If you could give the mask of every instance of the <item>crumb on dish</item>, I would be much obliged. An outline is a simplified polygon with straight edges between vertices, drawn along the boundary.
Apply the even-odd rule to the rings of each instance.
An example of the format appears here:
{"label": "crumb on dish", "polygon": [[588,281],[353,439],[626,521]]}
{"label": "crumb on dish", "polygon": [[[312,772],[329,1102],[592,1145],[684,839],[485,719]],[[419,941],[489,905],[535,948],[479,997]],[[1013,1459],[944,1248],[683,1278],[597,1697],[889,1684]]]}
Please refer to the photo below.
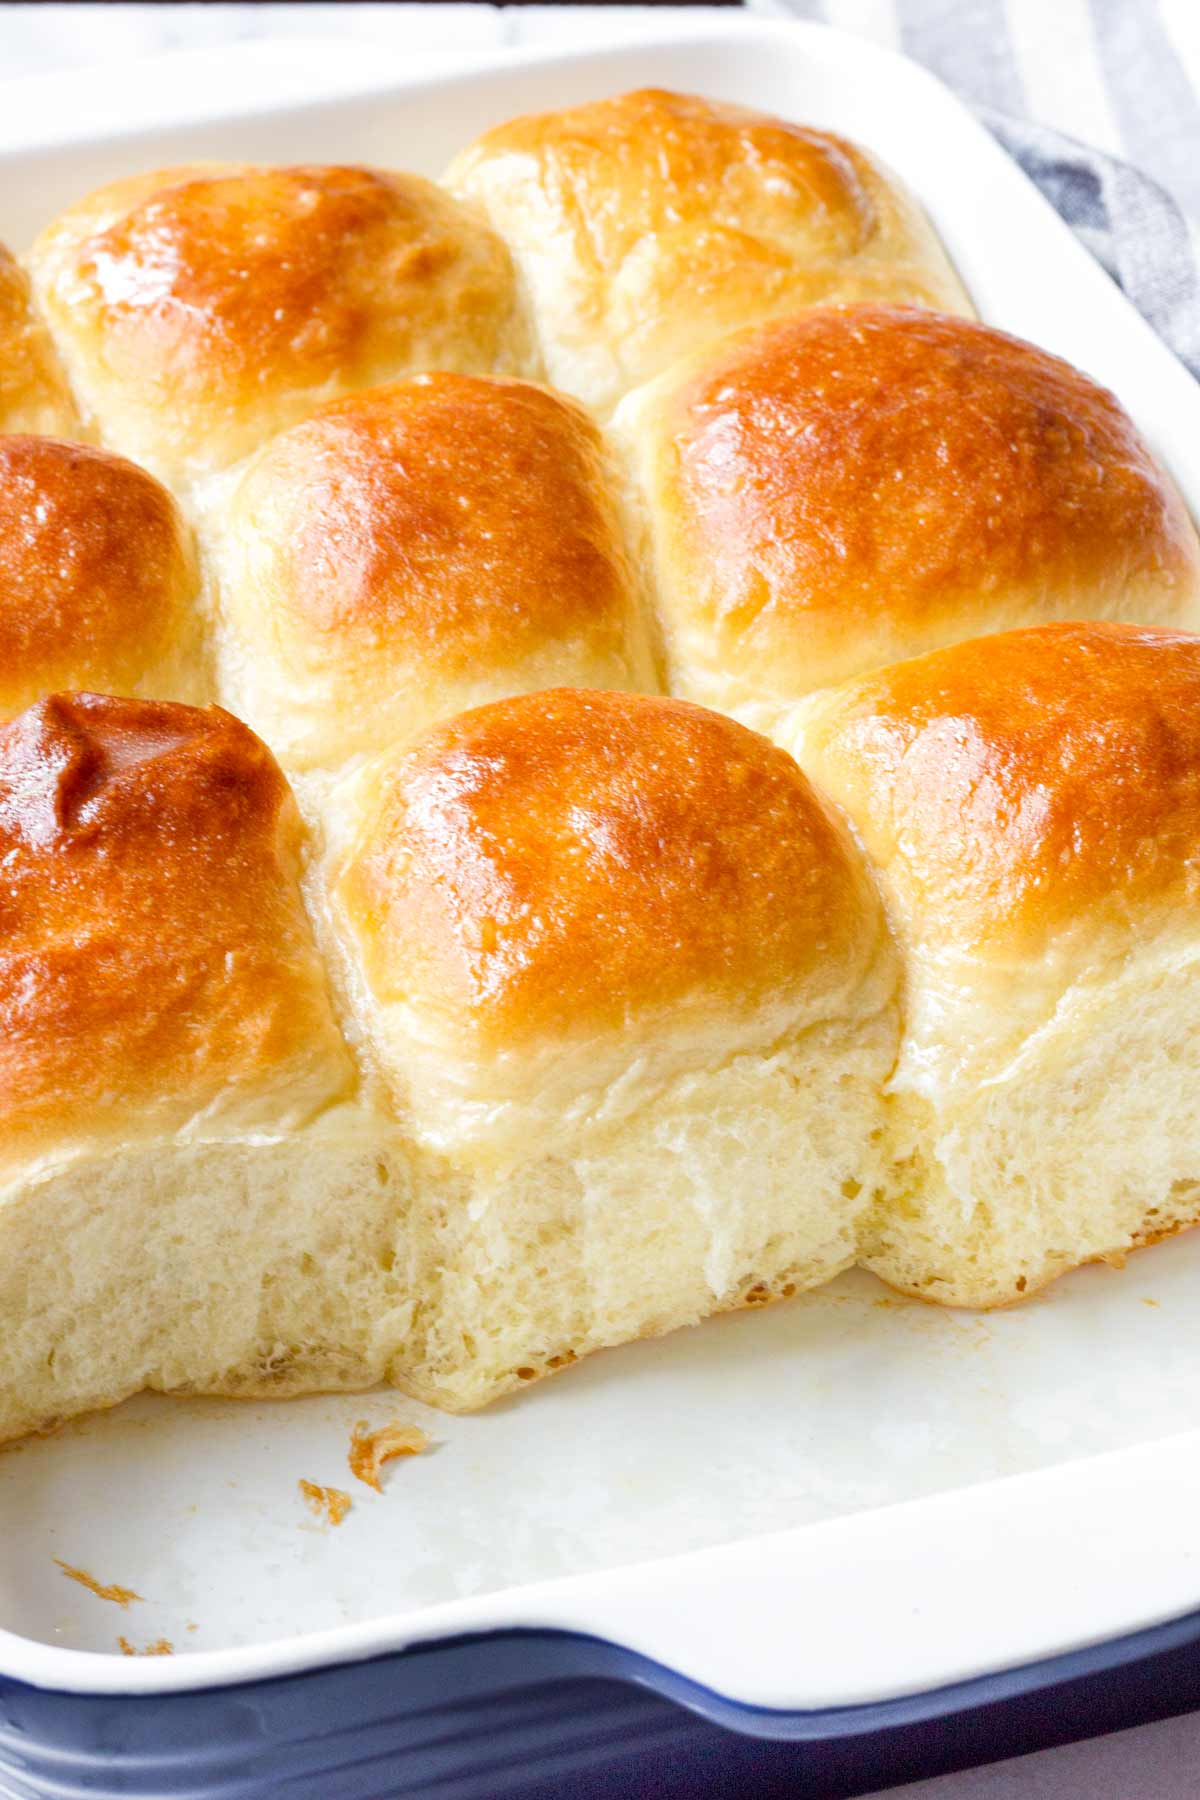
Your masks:
{"label": "crumb on dish", "polygon": [[371,1430],[368,1421],[359,1420],[353,1428],[348,1460],[351,1471],[356,1477],[379,1493],[383,1492],[380,1473],[385,1464],[397,1458],[422,1454],[430,1447],[428,1437],[419,1427],[395,1423]]}
{"label": "crumb on dish", "polygon": [[352,1507],[352,1498],[345,1491],[334,1487],[317,1484],[301,1478],[298,1484],[303,1498],[314,1515],[333,1526],[340,1525]]}

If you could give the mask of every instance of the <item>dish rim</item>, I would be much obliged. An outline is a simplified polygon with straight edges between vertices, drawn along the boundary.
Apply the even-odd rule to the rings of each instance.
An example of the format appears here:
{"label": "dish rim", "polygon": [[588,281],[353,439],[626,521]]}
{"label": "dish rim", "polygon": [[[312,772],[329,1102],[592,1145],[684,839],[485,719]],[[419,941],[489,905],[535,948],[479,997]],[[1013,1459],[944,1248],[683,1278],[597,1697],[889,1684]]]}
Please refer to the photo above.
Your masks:
{"label": "dish rim", "polygon": [[[1200,1607],[1200,1558],[1187,1541],[1200,1497],[1200,1430],[1141,1445],[676,1556],[534,1583],[257,1645],[146,1659],[56,1647],[0,1628],[0,1679],[75,1695],[147,1696],[208,1691],[379,1657],[453,1638],[518,1629],[599,1638],[734,1708],[782,1716],[890,1704],[1062,1658],[1185,1619]],[[936,77],[902,55],[815,23],[741,17],[572,49],[555,45],[470,52],[450,71],[418,70],[302,101],[289,98],[198,120],[195,130],[290,117],[298,129],[356,103],[404,102],[489,75],[600,63],[618,54],[657,55],[756,42],[793,55],[807,43],[870,63],[953,109],[998,180],[1023,184],[1029,214],[1054,223],[1060,256],[1123,314],[1121,327],[1159,377],[1200,389],[984,128]],[[136,148],[194,127],[185,117],[175,126],[136,124],[22,148],[0,148],[0,184],[32,158]],[[849,1566],[871,1574],[871,1630],[906,1650],[907,1669],[833,1636],[839,1609],[836,1577]],[[778,1615],[781,1592],[794,1596],[821,1625],[802,1643],[794,1630],[763,1629],[765,1610]],[[1172,1499],[1151,1546],[1140,1542],[1136,1497],[1149,1486]],[[191,56],[212,58],[211,49],[145,60],[180,72]],[[1180,479],[1186,497],[1200,501],[1200,447],[1191,480]],[[927,1574],[949,1568],[955,1579],[933,1592]],[[694,1625],[701,1610],[709,1628],[698,1638]],[[255,44],[228,45],[231,58]]]}

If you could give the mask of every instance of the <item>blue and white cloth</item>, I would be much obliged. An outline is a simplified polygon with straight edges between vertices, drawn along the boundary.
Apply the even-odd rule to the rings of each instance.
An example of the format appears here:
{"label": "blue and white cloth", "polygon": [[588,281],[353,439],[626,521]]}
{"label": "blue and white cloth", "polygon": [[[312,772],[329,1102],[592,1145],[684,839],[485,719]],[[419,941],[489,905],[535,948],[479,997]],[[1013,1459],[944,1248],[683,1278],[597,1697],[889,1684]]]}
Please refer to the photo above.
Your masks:
{"label": "blue and white cloth", "polygon": [[903,51],[938,75],[973,108],[1197,378],[1200,369],[1200,0],[749,0],[756,12],[825,21]]}

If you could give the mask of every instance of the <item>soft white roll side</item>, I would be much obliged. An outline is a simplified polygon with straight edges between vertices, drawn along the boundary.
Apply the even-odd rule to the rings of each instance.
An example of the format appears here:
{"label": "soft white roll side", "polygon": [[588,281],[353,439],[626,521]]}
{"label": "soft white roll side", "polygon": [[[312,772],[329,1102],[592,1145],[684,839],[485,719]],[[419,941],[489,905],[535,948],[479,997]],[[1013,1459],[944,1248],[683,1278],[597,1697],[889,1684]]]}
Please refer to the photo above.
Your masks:
{"label": "soft white roll side", "polygon": [[0,1440],[50,1428],[68,1416],[113,1405],[141,1390],[270,1398],[317,1391],[367,1388],[386,1378],[411,1326],[410,1169],[403,1146],[354,1107],[276,1139],[132,1145],[13,1177],[0,1192]]}
{"label": "soft white roll side", "polygon": [[1062,624],[980,638],[897,666],[801,703],[782,732],[818,785],[846,810],[878,872],[905,964],[905,1034],[889,1097],[890,1172],[881,1201],[863,1220],[862,1261],[900,1289],[949,1304],[988,1307],[1017,1300],[1085,1261],[1112,1258],[1200,1219],[1200,710],[1200,636],[1115,624]]}

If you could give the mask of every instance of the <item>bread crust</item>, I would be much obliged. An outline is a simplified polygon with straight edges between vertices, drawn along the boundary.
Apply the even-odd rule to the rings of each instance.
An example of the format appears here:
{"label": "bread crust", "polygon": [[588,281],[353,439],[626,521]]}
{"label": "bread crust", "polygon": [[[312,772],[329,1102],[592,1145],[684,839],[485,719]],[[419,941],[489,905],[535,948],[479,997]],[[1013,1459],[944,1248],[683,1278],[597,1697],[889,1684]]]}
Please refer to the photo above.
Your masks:
{"label": "bread crust", "polygon": [[1113,623],[1061,623],[972,640],[891,667],[815,700],[802,729],[802,759],[819,784],[847,809],[873,862],[885,873],[897,924],[909,940],[1002,958],[1012,948],[1031,950],[1055,934],[1084,932],[1092,956],[1106,923],[1123,932],[1133,910],[1191,918],[1200,904],[1200,635]]}
{"label": "bread crust", "polygon": [[78,694],[51,696],[0,729],[0,856],[6,876],[0,918],[0,1162],[11,1164],[108,1140],[126,1143],[185,1130],[216,1135],[263,1128],[283,1134],[349,1087],[350,1068],[329,1009],[325,982],[298,891],[301,824],[285,780],[264,744],[222,709]]}
{"label": "bread crust", "polygon": [[78,688],[179,699],[201,697],[207,684],[199,638],[197,565],[189,531],[172,496],[144,470],[105,451],[48,437],[0,435],[0,711],[14,713],[48,692]]}
{"label": "bread crust", "polygon": [[427,734],[384,775],[340,891],[375,995],[445,1017],[472,1042],[499,1045],[597,1030],[619,1033],[632,1014],[656,1015],[695,997],[742,1016],[805,991],[812,1005],[841,991],[877,948],[877,919],[851,846],[790,757],[736,723],[674,699],[559,689],[478,708]]}
{"label": "bread crust", "polygon": [[80,423],[51,339],[32,306],[28,278],[9,251],[0,244],[0,432],[52,433],[71,436],[80,434]]}
{"label": "bread crust", "polygon": [[902,307],[819,308],[732,338],[630,400],[618,421],[644,488],[674,688],[718,706],[783,701],[960,639],[1057,618],[1119,618],[1152,624],[1200,627],[1200,543],[1182,500],[1114,396],[1053,355],[974,321]]}
{"label": "bread crust", "polygon": [[445,178],[453,190],[479,203],[513,246],[530,286],[551,378],[602,408],[676,360],[738,326],[827,301],[892,300],[967,312],[970,305],[926,218],[895,177],[857,146],[828,132],[797,126],[771,116],[685,94],[646,89],[572,108],[515,119],[488,132],[455,160]]}
{"label": "bread crust", "polygon": [[213,164],[170,169],[110,184],[60,216],[38,239],[29,258],[38,297],[67,359],[77,389],[107,442],[175,480],[227,466],[328,398],[417,369],[439,366],[526,373],[533,353],[508,252],[494,233],[438,188],[419,177],[358,166],[263,167]]}
{"label": "bread crust", "polygon": [[228,629],[231,699],[295,767],[328,766],[358,753],[389,748],[440,716],[515,691],[563,682],[578,686],[654,688],[656,681],[641,588],[623,539],[606,447],[585,411],[565,397],[527,382],[439,372],[381,386],[331,404],[271,443],[249,466],[232,498],[221,531],[222,616]]}

